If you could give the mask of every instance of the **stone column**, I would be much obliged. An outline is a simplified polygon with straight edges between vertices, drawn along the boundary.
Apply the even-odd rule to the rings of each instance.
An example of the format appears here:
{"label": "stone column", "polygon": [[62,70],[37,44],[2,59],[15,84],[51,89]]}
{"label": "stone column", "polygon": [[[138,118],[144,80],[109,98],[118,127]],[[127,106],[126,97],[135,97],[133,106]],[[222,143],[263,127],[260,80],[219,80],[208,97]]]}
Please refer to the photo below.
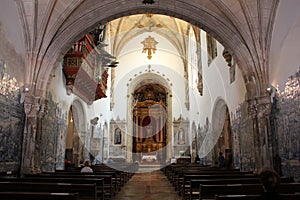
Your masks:
{"label": "stone column", "polygon": [[[96,144],[100,142],[100,140],[99,138],[95,138],[95,133],[96,127],[98,123],[99,118],[98,117],[94,117],[94,118],[90,120],[90,133],[88,138],[87,139],[89,140],[89,144],[86,148],[88,151],[88,157],[87,157],[90,161],[94,161],[99,154],[100,149],[98,149],[99,146]],[[94,156],[94,159],[91,158],[91,155]]]}
{"label": "stone column", "polygon": [[95,127],[97,126],[99,118],[97,117],[94,118],[90,120],[91,130],[91,138],[94,138]]}
{"label": "stone column", "polygon": [[156,123],[155,132],[154,130],[155,137],[157,144],[159,141],[159,133],[160,129],[159,124],[159,117],[156,117],[155,119]]}
{"label": "stone column", "polygon": [[188,76],[189,78],[188,71],[188,63],[187,59],[183,59],[184,69],[184,73],[185,89],[185,105],[188,111],[190,109],[190,105],[189,92],[189,87]]}
{"label": "stone column", "polygon": [[140,137],[139,134],[139,117],[138,116],[134,116],[134,121],[135,131],[134,135],[135,134],[134,136],[137,138],[135,138],[137,143],[138,142],[139,142],[140,139],[138,138]]}
{"label": "stone column", "polygon": [[270,100],[270,96],[266,95],[266,96],[257,97],[249,100],[249,113],[251,117],[253,123],[253,127],[255,156],[256,169],[258,173],[264,168],[272,168],[272,148],[271,137],[270,120],[271,104]]}
{"label": "stone column", "polygon": [[160,142],[163,142],[163,133],[164,135],[163,129],[164,123],[163,125],[164,119],[163,115],[159,117],[159,130],[160,138]]}
{"label": "stone column", "polygon": [[30,173],[41,173],[40,159],[41,161],[41,151],[42,129],[42,121],[44,116],[47,109],[47,103],[44,99],[40,97],[36,97],[33,95],[26,95],[24,103],[25,117],[25,124],[23,138],[22,155],[21,174]]}

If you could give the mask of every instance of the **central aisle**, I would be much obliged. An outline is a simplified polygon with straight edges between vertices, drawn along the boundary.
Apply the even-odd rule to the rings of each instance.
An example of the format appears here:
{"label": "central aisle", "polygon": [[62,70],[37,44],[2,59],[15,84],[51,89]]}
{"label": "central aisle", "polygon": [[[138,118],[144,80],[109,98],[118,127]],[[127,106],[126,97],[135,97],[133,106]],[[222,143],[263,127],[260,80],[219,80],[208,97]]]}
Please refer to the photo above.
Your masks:
{"label": "central aisle", "polygon": [[130,181],[125,184],[125,185],[113,200],[177,200],[182,199],[176,193],[174,189],[162,172],[159,170],[150,172],[142,173],[137,173],[132,177]]}

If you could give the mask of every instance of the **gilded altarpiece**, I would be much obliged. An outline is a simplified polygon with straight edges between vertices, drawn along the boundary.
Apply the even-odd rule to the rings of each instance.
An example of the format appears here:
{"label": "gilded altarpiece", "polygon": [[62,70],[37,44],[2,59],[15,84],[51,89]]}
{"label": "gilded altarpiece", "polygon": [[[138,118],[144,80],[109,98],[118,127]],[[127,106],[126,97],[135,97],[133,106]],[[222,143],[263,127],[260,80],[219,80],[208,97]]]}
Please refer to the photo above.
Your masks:
{"label": "gilded altarpiece", "polygon": [[167,140],[166,135],[167,130],[166,123],[167,119],[166,106],[166,95],[165,90],[161,88],[161,86],[151,84],[153,85],[144,86],[144,87],[135,93],[135,105],[133,109],[133,159],[136,161],[142,161],[143,156],[152,155],[158,159],[154,160],[158,162],[165,161],[166,157],[166,140]]}

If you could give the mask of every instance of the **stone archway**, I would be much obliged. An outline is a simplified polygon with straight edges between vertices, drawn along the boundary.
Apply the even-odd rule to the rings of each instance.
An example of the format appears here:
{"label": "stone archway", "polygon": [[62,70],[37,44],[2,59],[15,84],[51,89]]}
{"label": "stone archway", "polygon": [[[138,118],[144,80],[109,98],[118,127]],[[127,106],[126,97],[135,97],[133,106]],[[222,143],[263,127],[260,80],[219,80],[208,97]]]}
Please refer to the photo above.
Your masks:
{"label": "stone archway", "polygon": [[223,126],[222,131],[214,148],[213,155],[215,155],[215,156],[220,152],[224,153],[226,162],[225,165],[228,168],[232,168],[233,166],[233,143],[231,127],[230,118],[229,112],[227,106],[226,109],[225,118]]}
{"label": "stone archway", "polygon": [[79,166],[81,162],[83,162],[87,156],[87,154],[90,152],[86,152],[86,134],[87,128],[85,124],[86,120],[86,117],[82,103],[78,100],[76,99],[73,103],[70,110],[71,112],[71,117],[69,113],[69,119],[73,119],[72,126],[73,135],[72,140],[72,150],[73,162],[75,166]]}
{"label": "stone archway", "polygon": [[65,168],[69,167],[71,165],[78,165],[78,161],[77,160],[78,156],[79,142],[78,137],[78,133],[76,133],[76,129],[74,127],[74,120],[73,118],[72,105],[69,110],[69,112],[66,126],[66,137],[65,156]]}
{"label": "stone archway", "polygon": [[216,101],[213,112],[212,117],[212,147],[211,145],[212,151],[212,160],[216,162],[219,152],[225,153],[225,158],[228,162],[229,160],[228,167],[232,167],[232,154],[233,156],[232,147],[232,138],[230,121],[230,117],[228,108],[226,103],[223,99],[219,98]]}
{"label": "stone archway", "polygon": [[[269,1],[258,4],[245,1],[232,2],[212,1],[205,1],[197,2],[190,0],[183,1],[175,0],[168,0],[155,3],[151,5],[144,4],[139,0],[133,0],[129,2],[121,1],[104,1],[93,0],[89,1],[75,1],[68,4],[56,3],[52,3],[36,4],[32,3],[37,9],[26,9],[27,7],[23,1],[17,1],[17,5],[19,9],[22,24],[24,31],[25,44],[28,44],[28,52],[38,52],[38,54],[29,53],[27,67],[38,69],[35,74],[27,76],[25,84],[35,95],[46,96],[46,89],[52,70],[57,67],[63,56],[72,44],[89,31],[99,24],[103,24],[114,19],[127,15],[149,13],[162,14],[182,19],[208,32],[220,42],[231,53],[241,69],[249,90],[249,97],[264,94],[265,89],[268,85],[268,65],[269,47],[271,38],[273,23],[278,3],[278,1]],[[257,20],[256,16],[265,16],[263,21]],[[35,15],[34,10],[40,10],[41,15]],[[33,20],[37,24],[32,24],[32,15],[37,19]],[[42,34],[33,30],[43,30]],[[37,42],[30,46],[33,40]],[[247,10],[244,12],[238,12],[241,10]],[[250,30],[254,34],[248,34]],[[266,41],[260,38],[268,38]],[[252,85],[256,85],[252,91]],[[44,21],[49,23],[38,23]],[[264,41],[262,44],[258,41]],[[30,1],[26,3],[30,5]]]}
{"label": "stone archway", "polygon": [[[142,86],[146,87],[147,85],[151,86],[156,85],[164,90],[164,101],[165,107],[158,102],[151,100],[145,101],[152,103],[150,106],[150,112],[154,112],[158,111],[165,112],[162,114],[167,114],[168,117],[153,120],[155,125],[160,126],[157,130],[163,127],[163,129],[159,130],[163,133],[152,137],[157,140],[160,146],[161,147],[157,149],[162,149],[160,157],[161,157],[160,161],[163,162],[171,158],[172,144],[172,106],[171,91],[170,87],[167,82],[163,77],[156,74],[147,72],[139,76],[132,80],[128,87],[128,94],[131,94],[128,99],[127,103],[128,107],[127,118],[127,133],[125,137],[127,137],[126,141],[127,151],[127,160],[134,160],[134,154],[136,151],[133,139],[135,139],[133,134],[136,129],[134,125],[137,120],[136,116],[134,116],[133,111],[137,108],[135,103],[135,98],[133,94],[135,94],[136,90]],[[140,119],[142,124],[146,125],[140,124],[141,131],[144,126],[145,132],[146,133],[147,123],[145,118],[147,117],[145,115],[142,122],[142,118]],[[141,137],[141,142],[146,138]]]}

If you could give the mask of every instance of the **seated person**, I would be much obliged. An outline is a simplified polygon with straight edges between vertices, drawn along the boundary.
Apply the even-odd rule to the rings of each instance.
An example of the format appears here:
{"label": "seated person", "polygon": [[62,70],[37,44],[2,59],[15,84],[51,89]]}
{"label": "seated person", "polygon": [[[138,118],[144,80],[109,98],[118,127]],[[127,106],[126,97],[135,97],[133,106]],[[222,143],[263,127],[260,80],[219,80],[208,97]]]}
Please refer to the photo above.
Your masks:
{"label": "seated person", "polygon": [[197,154],[195,158],[194,164],[195,163],[201,164],[200,163],[200,158],[198,154]]}
{"label": "seated person", "polygon": [[93,171],[93,170],[90,166],[90,162],[91,161],[87,160],[84,162],[84,166],[81,170],[81,172],[86,173],[92,173]]}
{"label": "seated person", "polygon": [[225,159],[222,152],[219,152],[218,162],[218,166],[221,167],[225,167]]}
{"label": "seated person", "polygon": [[259,174],[260,180],[263,186],[264,192],[258,199],[263,200],[270,200],[268,199],[275,200],[279,200],[284,199],[280,196],[279,191],[280,181],[280,177],[277,172],[271,169],[265,169]]}

